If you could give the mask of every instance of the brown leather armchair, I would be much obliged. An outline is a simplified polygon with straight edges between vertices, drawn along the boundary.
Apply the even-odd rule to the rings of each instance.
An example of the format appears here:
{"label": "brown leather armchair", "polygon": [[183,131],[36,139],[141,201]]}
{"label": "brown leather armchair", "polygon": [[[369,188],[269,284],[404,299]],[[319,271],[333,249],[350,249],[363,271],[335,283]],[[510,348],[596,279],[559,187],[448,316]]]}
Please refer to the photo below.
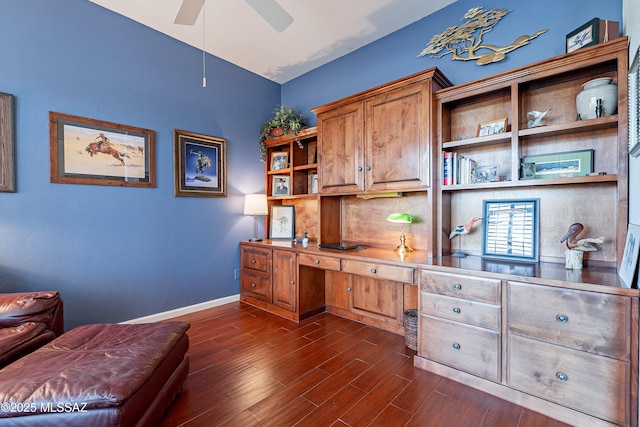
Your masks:
{"label": "brown leather armchair", "polygon": [[52,291],[40,292],[12,293],[0,294],[0,368],[5,366],[51,341],[64,332],[63,303],[58,292]]}

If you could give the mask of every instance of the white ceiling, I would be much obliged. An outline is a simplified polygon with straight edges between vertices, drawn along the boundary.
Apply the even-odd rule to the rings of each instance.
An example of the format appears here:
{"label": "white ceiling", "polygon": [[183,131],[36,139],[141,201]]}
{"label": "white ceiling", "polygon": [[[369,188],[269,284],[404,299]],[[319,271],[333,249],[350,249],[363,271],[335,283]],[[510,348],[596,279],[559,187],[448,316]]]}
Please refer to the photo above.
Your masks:
{"label": "white ceiling", "polygon": [[197,48],[204,48],[209,53],[276,82],[283,83],[370,43],[422,18],[454,2],[456,0],[278,0],[279,5],[294,18],[293,23],[281,33],[276,32],[245,0],[205,0],[204,15],[206,40],[203,40],[203,13],[193,26],[179,25],[173,22],[182,0],[89,0],[95,3]]}

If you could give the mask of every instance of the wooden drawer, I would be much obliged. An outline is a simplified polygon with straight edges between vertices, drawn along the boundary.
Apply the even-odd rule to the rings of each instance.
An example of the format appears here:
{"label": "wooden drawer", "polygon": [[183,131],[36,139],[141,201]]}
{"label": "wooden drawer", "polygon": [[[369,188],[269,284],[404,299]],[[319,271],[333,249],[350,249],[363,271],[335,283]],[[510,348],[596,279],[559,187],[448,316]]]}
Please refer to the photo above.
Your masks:
{"label": "wooden drawer", "polygon": [[250,270],[243,268],[241,276],[241,293],[264,301],[270,303],[272,302],[272,289],[271,282],[269,277],[256,274]]}
{"label": "wooden drawer", "polygon": [[500,327],[501,310],[500,306],[438,295],[425,292],[421,292],[420,307],[422,313],[478,326],[498,330]]}
{"label": "wooden drawer", "polygon": [[526,393],[559,403],[600,418],[606,419],[618,425],[628,425],[630,420],[628,419],[630,400],[630,373],[628,364],[620,361],[509,334],[508,346],[509,350],[508,363],[507,384]]}
{"label": "wooden drawer", "polygon": [[435,318],[421,314],[420,319],[420,331],[421,337],[419,355],[437,362],[481,377],[496,382],[500,382],[500,336],[499,332],[451,321]]}
{"label": "wooden drawer", "polygon": [[428,292],[454,297],[494,304],[500,304],[500,281],[495,279],[480,278],[472,276],[434,272],[425,270],[421,270],[420,275],[420,282],[421,290]]}
{"label": "wooden drawer", "polygon": [[340,271],[340,259],[338,258],[314,255],[303,253],[299,253],[299,264],[305,265],[327,270]]}
{"label": "wooden drawer", "polygon": [[252,248],[241,247],[241,268],[255,270],[269,275],[271,271],[271,262],[272,252],[270,249]]}
{"label": "wooden drawer", "polygon": [[587,291],[532,285],[508,281],[508,332],[580,350],[624,360],[629,360],[630,348],[630,317],[631,303],[630,298]]}
{"label": "wooden drawer", "polygon": [[342,271],[348,273],[360,275],[378,279],[384,279],[406,283],[413,283],[413,268],[401,267],[375,263],[347,260],[342,260]]}

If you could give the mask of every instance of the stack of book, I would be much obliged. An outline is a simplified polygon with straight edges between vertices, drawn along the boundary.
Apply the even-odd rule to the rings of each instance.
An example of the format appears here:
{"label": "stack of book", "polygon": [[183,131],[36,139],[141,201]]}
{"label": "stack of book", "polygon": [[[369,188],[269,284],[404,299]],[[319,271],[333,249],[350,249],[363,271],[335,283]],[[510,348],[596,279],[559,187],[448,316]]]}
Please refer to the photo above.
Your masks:
{"label": "stack of book", "polygon": [[455,152],[443,152],[443,184],[444,186],[469,184],[476,181],[473,178],[474,171],[476,167],[476,162],[472,159],[461,155]]}

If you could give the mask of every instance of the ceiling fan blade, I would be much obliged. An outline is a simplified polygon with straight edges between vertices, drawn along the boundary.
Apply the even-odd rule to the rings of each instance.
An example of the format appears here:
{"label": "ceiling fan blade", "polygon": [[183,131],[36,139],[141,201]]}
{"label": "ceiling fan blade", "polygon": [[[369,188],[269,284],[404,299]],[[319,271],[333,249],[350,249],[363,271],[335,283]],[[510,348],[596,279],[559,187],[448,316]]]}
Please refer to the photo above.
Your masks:
{"label": "ceiling fan blade", "polygon": [[183,0],[179,10],[174,20],[174,24],[187,25],[194,25],[200,13],[203,6],[205,0]]}
{"label": "ceiling fan blade", "polygon": [[278,32],[282,32],[293,22],[293,18],[274,0],[244,0],[253,8]]}

